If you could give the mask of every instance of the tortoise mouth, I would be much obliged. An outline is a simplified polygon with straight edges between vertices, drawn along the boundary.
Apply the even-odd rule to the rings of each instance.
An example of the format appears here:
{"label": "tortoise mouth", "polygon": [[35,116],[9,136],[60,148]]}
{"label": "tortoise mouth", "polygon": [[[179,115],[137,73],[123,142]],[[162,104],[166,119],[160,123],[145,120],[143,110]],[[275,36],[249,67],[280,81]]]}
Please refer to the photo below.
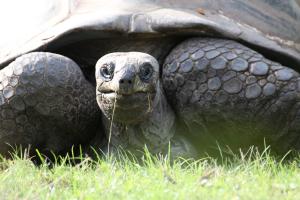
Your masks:
{"label": "tortoise mouth", "polygon": [[136,123],[144,120],[150,113],[153,102],[155,95],[154,93],[144,92],[141,91],[130,94],[121,94],[113,91],[109,92],[108,91],[104,93],[99,93],[97,96],[97,100],[100,107],[102,111],[107,117],[111,118],[112,115],[114,115],[114,120],[122,123],[129,124]]}
{"label": "tortoise mouth", "polygon": [[123,110],[129,110],[131,109],[140,107],[142,110],[144,106],[145,108],[146,101],[151,101],[153,97],[153,93],[141,91],[136,92],[132,93],[120,93],[113,91],[108,91],[98,94],[101,95],[103,99],[105,99],[107,103],[109,103],[113,105],[117,108]]}
{"label": "tortoise mouth", "polygon": [[103,92],[99,92],[97,95],[97,99],[100,101],[99,104],[106,105],[110,105],[110,107],[115,107],[115,109],[125,110],[138,109],[144,109],[145,105],[153,101],[154,95],[155,97],[155,92],[145,91],[140,91],[128,93],[121,93],[117,91],[117,92],[111,90],[109,91],[110,90]]}

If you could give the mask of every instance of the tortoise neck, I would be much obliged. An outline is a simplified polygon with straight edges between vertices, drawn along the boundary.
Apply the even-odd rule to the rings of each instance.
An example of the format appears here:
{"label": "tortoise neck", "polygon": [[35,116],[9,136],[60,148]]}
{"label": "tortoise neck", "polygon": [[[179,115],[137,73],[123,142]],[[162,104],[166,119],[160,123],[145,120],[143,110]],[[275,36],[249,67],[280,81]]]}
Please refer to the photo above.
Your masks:
{"label": "tortoise neck", "polygon": [[[156,95],[152,103],[149,103],[148,110],[149,108],[149,117],[143,121],[137,124],[124,124],[116,122],[107,123],[106,130],[106,134],[110,141],[112,146],[117,147],[121,147],[125,149],[143,149],[147,144],[147,148],[153,153],[163,152],[161,151],[167,150],[169,142],[174,135],[175,131],[175,115],[167,101],[166,97],[160,83],[158,83],[157,88]],[[110,120],[106,119],[106,123]]]}

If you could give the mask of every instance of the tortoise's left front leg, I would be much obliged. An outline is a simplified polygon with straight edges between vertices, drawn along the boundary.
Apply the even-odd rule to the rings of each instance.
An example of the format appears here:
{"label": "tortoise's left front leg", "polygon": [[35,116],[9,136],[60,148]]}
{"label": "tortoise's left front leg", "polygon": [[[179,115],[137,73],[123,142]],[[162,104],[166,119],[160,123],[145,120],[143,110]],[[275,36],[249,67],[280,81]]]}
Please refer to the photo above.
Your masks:
{"label": "tortoise's left front leg", "polygon": [[234,41],[214,38],[192,38],[183,42],[173,49],[166,59],[162,77],[168,100],[175,110],[186,130],[183,134],[188,135],[198,148],[205,147],[204,149],[216,148],[216,142],[232,149],[246,148],[248,150],[249,146],[254,145],[264,148],[265,141],[276,149],[285,151],[290,148],[300,149],[300,105],[300,76],[296,71],[267,59],[257,52],[246,47]]}

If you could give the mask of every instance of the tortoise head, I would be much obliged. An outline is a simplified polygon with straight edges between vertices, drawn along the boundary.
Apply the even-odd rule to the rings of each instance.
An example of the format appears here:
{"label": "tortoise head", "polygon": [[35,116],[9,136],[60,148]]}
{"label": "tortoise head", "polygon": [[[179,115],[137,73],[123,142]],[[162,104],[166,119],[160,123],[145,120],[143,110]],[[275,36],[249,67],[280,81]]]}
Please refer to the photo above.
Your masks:
{"label": "tortoise head", "polygon": [[146,119],[152,111],[151,107],[157,92],[157,88],[159,88],[159,66],[158,62],[155,58],[148,54],[137,52],[129,52],[127,53],[111,53],[104,56],[97,61],[96,68],[96,80],[97,84],[96,89],[98,105],[106,117],[111,120],[125,124],[132,124],[140,122]]}

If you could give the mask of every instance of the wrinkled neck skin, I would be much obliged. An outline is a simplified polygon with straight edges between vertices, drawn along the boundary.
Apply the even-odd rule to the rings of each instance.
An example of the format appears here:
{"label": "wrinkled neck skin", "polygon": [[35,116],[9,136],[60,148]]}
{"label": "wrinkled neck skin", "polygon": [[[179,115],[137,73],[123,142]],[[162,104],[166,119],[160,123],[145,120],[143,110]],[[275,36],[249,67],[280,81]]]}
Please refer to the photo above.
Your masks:
{"label": "wrinkled neck skin", "polygon": [[128,124],[111,121],[105,117],[103,118],[105,126],[107,138],[111,137],[110,138],[110,144],[109,144],[112,149],[121,148],[126,151],[129,150],[134,152],[143,150],[146,144],[148,150],[152,153],[162,153],[167,151],[169,143],[175,132],[175,117],[173,112],[166,99],[165,95],[161,86],[159,80],[156,87],[156,92],[155,96],[153,100],[145,103],[145,109],[149,110],[148,116],[142,121],[136,124]]}

